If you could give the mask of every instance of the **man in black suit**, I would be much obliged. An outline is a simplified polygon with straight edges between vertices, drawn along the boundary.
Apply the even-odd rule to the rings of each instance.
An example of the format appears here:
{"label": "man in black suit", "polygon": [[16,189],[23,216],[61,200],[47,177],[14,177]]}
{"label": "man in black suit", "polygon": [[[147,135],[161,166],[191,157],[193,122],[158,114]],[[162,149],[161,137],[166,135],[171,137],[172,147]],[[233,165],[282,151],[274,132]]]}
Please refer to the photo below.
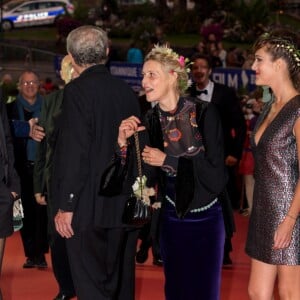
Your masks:
{"label": "man in black suit", "polygon": [[[205,101],[214,103],[218,109],[220,114],[224,134],[225,162],[228,171],[229,177],[227,189],[233,208],[239,208],[239,193],[237,188],[236,175],[236,168],[241,157],[242,153],[244,140],[246,135],[246,126],[244,117],[236,94],[233,88],[231,88],[225,85],[213,82],[210,78],[212,71],[212,64],[210,59],[208,56],[201,54],[195,54],[191,60],[192,64],[191,71],[193,83],[189,90],[190,95]],[[223,264],[228,266],[232,264],[229,254],[232,249],[230,237],[227,236],[225,243]]]}
{"label": "man in black suit", "polygon": [[67,49],[74,69],[80,75],[65,87],[61,114],[59,119],[58,136],[54,155],[52,181],[53,208],[56,212],[55,221],[56,229],[62,237],[66,238],[67,250],[76,293],[79,299],[111,299],[134,300],[134,277],[136,244],[139,230],[127,226],[122,223],[122,215],[128,195],[123,195],[112,197],[105,197],[98,194],[102,174],[114,155],[116,148],[119,126],[122,120],[133,115],[140,116],[139,105],[136,96],[131,88],[123,81],[111,75],[105,67],[108,51],[108,39],[106,34],[101,28],[94,26],[81,26],[71,32],[67,38]]}

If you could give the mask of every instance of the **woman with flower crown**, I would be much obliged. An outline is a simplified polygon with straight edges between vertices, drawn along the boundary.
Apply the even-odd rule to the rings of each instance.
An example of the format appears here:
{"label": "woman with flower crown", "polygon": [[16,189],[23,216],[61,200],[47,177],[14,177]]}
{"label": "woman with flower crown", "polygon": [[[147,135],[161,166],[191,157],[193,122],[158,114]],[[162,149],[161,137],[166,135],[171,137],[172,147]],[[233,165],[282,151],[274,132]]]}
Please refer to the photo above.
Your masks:
{"label": "woman with flower crown", "polygon": [[158,185],[158,198],[162,203],[160,242],[165,278],[165,296],[167,300],[192,300],[196,299],[215,300],[220,299],[221,270],[223,255],[225,233],[222,209],[219,197],[225,186],[227,178],[224,163],[223,136],[219,116],[213,104],[196,103],[193,98],[186,97],[184,93],[188,86],[188,64],[185,58],[179,55],[171,49],[165,46],[156,46],[146,56],[142,71],[143,77],[142,84],[148,102],[158,102],[152,109],[148,111],[143,122],[135,116],[122,121],[119,130],[118,144],[122,145],[126,144],[129,137],[137,130],[147,129],[150,139],[150,145],[145,146],[142,150],[142,158],[146,164],[157,167],[159,172]]}
{"label": "woman with flower crown", "polygon": [[255,60],[252,67],[256,75],[256,84],[262,86],[268,86],[272,91],[271,101],[266,104],[257,122],[251,137],[251,144],[255,161],[255,169],[254,173],[255,181],[252,214],[251,212],[246,248],[246,252],[251,258],[251,270],[248,290],[250,299],[269,300],[274,299],[274,288],[276,280],[278,280],[278,293],[281,299],[299,300],[300,296],[300,223],[299,215],[300,209],[300,187],[299,174],[300,140],[300,52],[291,35],[273,33],[261,35],[254,45]]}

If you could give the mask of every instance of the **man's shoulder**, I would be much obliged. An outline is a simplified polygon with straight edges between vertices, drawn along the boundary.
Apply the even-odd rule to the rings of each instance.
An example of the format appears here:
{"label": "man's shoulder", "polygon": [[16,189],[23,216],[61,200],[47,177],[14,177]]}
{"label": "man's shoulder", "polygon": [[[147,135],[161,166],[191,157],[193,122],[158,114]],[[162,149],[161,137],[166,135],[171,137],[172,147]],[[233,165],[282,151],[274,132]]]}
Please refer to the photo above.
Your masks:
{"label": "man's shoulder", "polygon": [[226,98],[228,102],[231,98],[232,101],[236,101],[237,99],[237,94],[235,89],[224,84],[220,83],[214,83],[214,85],[212,101],[213,102]]}
{"label": "man's shoulder", "polygon": [[217,90],[229,91],[233,91],[234,90],[233,88],[226,85],[222,83],[214,82],[214,89]]}

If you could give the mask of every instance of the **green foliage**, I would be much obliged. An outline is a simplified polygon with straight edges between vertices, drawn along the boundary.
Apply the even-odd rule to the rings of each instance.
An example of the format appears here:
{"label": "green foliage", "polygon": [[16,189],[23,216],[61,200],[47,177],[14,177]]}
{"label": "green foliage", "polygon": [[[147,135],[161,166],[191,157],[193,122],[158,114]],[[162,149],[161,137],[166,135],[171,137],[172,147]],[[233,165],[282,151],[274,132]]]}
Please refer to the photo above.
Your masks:
{"label": "green foliage", "polygon": [[124,7],[120,10],[120,14],[121,18],[125,20],[126,23],[136,22],[137,19],[142,18],[149,18],[155,16],[156,19],[161,19],[162,17],[159,7],[151,3],[145,3],[145,4],[129,6],[128,7]]}
{"label": "green foliage", "polygon": [[75,4],[75,9],[73,17],[78,20],[80,21],[84,21],[88,19],[88,11],[89,9],[84,1],[77,1]]}
{"label": "green foliage", "polygon": [[226,27],[228,28],[226,32],[226,36],[228,40],[237,41],[242,41],[246,42],[253,41],[253,39],[263,32],[270,21],[270,10],[268,5],[266,1],[256,0],[249,1],[241,0],[235,0],[232,4],[231,10],[226,21]]}
{"label": "green foliage", "polygon": [[198,32],[199,26],[201,22],[199,15],[196,10],[186,10],[184,11],[170,14],[167,18],[167,26],[166,31],[172,33],[172,32],[183,33],[194,33]]}

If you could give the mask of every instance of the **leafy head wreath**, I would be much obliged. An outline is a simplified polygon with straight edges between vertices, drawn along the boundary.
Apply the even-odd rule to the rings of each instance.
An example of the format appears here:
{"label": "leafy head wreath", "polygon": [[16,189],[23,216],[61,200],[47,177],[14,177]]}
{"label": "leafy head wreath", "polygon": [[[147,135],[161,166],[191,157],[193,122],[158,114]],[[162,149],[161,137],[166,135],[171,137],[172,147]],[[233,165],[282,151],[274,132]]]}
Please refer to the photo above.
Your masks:
{"label": "leafy head wreath", "polygon": [[191,84],[188,73],[191,71],[190,67],[192,63],[189,59],[184,57],[185,56],[180,55],[166,45],[162,46],[156,44],[153,49],[146,55],[145,61],[149,60],[153,60],[157,61],[161,63],[165,66],[170,67],[172,72],[176,72],[178,75],[178,88],[180,93],[183,94],[188,88]]}

